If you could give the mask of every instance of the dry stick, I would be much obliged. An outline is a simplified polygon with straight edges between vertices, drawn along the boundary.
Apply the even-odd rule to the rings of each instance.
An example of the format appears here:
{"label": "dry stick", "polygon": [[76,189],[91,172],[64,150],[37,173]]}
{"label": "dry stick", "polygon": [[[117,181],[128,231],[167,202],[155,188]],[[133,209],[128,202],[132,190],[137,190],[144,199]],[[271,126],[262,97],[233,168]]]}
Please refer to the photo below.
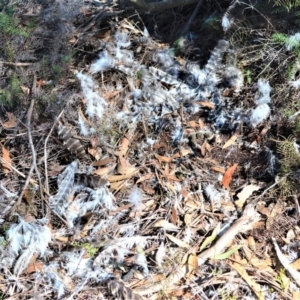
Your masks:
{"label": "dry stick", "polygon": [[31,148],[32,154],[33,159],[34,169],[38,178],[39,186],[40,193],[42,201],[42,206],[44,202],[44,198],[43,191],[41,177],[40,173],[37,167],[36,158],[36,151],[33,143],[31,131],[31,119],[33,111],[34,103],[35,103],[36,85],[36,74],[34,74],[33,85],[32,84],[31,97],[32,97],[29,109],[28,109],[26,125],[27,126],[29,143]]}
{"label": "dry stick", "polygon": [[19,62],[15,63],[10,62],[0,61],[0,64],[12,65],[17,66],[28,66],[33,64],[31,63],[23,63]]}
{"label": "dry stick", "polygon": [[49,133],[46,138],[44,146],[44,159],[45,177],[45,190],[48,195],[49,195],[49,184],[48,180],[47,163],[47,155],[48,157],[47,150],[47,144],[50,137],[50,136],[59,120],[62,115],[64,111],[64,109],[63,109],[58,116],[55,121]]}
{"label": "dry stick", "polygon": [[203,2],[203,0],[199,0],[195,9],[187,24],[181,33],[181,36],[184,36],[188,31],[198,12]]}
{"label": "dry stick", "polygon": [[32,174],[34,169],[34,164],[32,161],[31,167],[26,179],[25,183],[19,196],[13,208],[12,207],[12,212],[14,212],[16,208],[20,205],[21,202],[25,192],[31,179]]}
{"label": "dry stick", "polygon": [[184,6],[193,3],[197,2],[197,0],[187,0],[183,1],[181,0],[177,0],[162,2],[152,2],[141,0],[132,0],[130,1],[142,7],[150,12],[165,10],[166,9],[175,7]]}
{"label": "dry stick", "polygon": [[[0,157],[0,161],[2,164],[6,164],[8,167],[19,175],[24,178],[26,178],[25,174],[24,174],[16,169],[16,168],[11,165],[11,163],[4,159]],[[30,183],[35,184],[36,184],[36,181],[32,179],[30,179]]]}
{"label": "dry stick", "polygon": [[[202,265],[208,258],[213,257],[218,254],[222,253],[227,246],[228,242],[230,242],[234,239],[236,235],[240,233],[245,232],[253,228],[253,224],[260,220],[260,216],[255,210],[254,205],[250,204],[245,207],[243,215],[233,223],[233,224],[217,241],[213,246],[198,255],[198,266]],[[179,281],[186,275],[187,271],[187,266],[183,265],[176,269],[174,273],[170,274],[167,279],[161,282],[154,284],[150,287],[146,287],[135,289],[135,292],[141,295],[158,292],[158,291],[170,288]]]}

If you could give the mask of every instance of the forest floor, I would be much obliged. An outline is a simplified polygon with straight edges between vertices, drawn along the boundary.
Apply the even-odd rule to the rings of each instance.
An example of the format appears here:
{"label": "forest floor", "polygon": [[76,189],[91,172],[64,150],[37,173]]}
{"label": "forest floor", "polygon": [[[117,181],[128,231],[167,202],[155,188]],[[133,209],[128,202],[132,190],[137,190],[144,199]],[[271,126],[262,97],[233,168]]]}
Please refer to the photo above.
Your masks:
{"label": "forest floor", "polygon": [[[78,0],[70,4],[67,0],[48,3],[30,1],[15,6],[3,5],[0,15],[1,40],[0,59],[0,144],[0,299],[300,299],[299,235],[300,131],[300,109],[297,58],[300,42],[294,38],[292,46],[284,32],[271,17],[254,10],[248,11],[225,32],[221,24],[228,5],[223,7],[213,0],[197,16],[187,29],[187,23],[195,9],[195,5],[152,13],[144,13],[136,8],[103,2]],[[239,6],[229,11],[231,15],[240,16],[245,7]]]}

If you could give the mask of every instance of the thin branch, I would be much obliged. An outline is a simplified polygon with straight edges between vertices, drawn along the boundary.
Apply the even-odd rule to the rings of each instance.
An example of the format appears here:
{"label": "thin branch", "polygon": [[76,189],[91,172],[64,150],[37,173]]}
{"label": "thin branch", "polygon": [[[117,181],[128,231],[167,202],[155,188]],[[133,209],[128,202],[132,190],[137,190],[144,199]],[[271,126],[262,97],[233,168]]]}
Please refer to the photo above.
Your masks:
{"label": "thin branch", "polygon": [[181,36],[183,36],[188,32],[190,27],[196,16],[199,11],[200,7],[202,6],[203,0],[199,0],[196,7],[193,12],[192,15],[188,21],[188,22],[183,30],[182,29]]}
{"label": "thin branch", "polygon": [[171,1],[171,0],[164,2],[150,2],[142,0],[132,0],[130,1],[144,8],[150,12],[165,10],[166,9],[176,7],[183,6],[197,2],[197,0],[175,0]]}
{"label": "thin branch", "polygon": [[49,195],[49,184],[48,179],[47,162],[48,155],[47,150],[47,145],[49,138],[62,115],[64,111],[64,109],[63,109],[58,116],[55,121],[49,133],[46,138],[44,146],[44,159],[45,177],[45,190],[48,195]]}

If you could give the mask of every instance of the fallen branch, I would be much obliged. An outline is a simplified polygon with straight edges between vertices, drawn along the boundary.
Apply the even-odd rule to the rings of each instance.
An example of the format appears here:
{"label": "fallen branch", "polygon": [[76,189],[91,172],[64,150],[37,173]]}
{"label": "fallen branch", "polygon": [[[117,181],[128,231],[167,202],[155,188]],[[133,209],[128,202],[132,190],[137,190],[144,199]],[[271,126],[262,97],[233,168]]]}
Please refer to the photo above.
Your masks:
{"label": "fallen branch", "polygon": [[[226,248],[228,244],[234,239],[237,234],[245,232],[253,228],[253,224],[259,221],[260,217],[258,213],[255,210],[253,205],[249,204],[245,209],[243,215],[238,219],[234,223],[219,239],[212,247],[204,251],[198,255],[198,266],[202,265],[209,258],[213,257],[218,254],[222,253]],[[187,266],[182,266],[173,273],[174,274],[169,275],[167,279],[159,283],[154,284],[150,287],[135,289],[134,291],[139,294],[142,295],[158,292],[158,291],[167,289],[178,282],[184,277],[187,272]]]}

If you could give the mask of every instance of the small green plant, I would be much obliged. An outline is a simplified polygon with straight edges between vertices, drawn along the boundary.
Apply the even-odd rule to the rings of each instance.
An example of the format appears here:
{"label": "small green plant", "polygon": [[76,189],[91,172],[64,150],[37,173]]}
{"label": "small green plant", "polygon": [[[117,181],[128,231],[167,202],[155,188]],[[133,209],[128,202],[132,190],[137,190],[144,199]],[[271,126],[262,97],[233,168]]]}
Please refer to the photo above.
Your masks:
{"label": "small green plant", "polygon": [[289,286],[289,281],[288,283],[286,279],[285,270],[282,268],[281,268],[276,276],[276,279],[279,284],[280,284],[281,290],[285,291],[287,290]]}
{"label": "small green plant", "polygon": [[13,74],[10,78],[9,81],[9,85],[7,89],[0,89],[0,104],[9,106],[11,107],[19,103],[20,101],[21,94],[21,90],[20,85],[21,85],[20,81],[17,76]]}
{"label": "small green plant", "polygon": [[294,77],[296,73],[300,68],[300,39],[295,35],[288,35],[281,33],[274,33],[271,37],[271,42],[278,44],[285,47],[285,49],[291,52],[290,58],[288,59],[287,76],[288,80],[290,80]]}
{"label": "small green plant", "polygon": [[280,172],[278,176],[279,177],[278,184],[280,191],[281,196],[288,196],[293,194],[297,192],[298,185],[294,177],[295,172],[297,171],[300,165],[300,156],[296,148],[296,142],[294,136],[287,137],[282,140],[274,140],[277,144],[277,152],[282,156],[281,161],[281,167]]}
{"label": "small green plant", "polygon": [[27,32],[23,29],[18,27],[18,22],[16,18],[12,16],[14,15],[13,14],[9,12],[0,12],[0,31],[2,34],[10,36],[15,35],[27,37],[28,36],[28,32]]}
{"label": "small green plant", "polygon": [[251,84],[252,82],[252,73],[250,69],[247,69],[245,73],[245,78],[248,84]]}
{"label": "small green plant", "polygon": [[89,256],[91,257],[95,256],[95,255],[99,250],[100,247],[94,247],[90,245],[92,244],[86,243],[72,243],[72,246],[76,247],[80,247],[85,249]]}
{"label": "small green plant", "polygon": [[273,0],[273,6],[278,9],[274,10],[277,11],[282,11],[290,12],[291,10],[300,8],[300,1],[298,0]]}

